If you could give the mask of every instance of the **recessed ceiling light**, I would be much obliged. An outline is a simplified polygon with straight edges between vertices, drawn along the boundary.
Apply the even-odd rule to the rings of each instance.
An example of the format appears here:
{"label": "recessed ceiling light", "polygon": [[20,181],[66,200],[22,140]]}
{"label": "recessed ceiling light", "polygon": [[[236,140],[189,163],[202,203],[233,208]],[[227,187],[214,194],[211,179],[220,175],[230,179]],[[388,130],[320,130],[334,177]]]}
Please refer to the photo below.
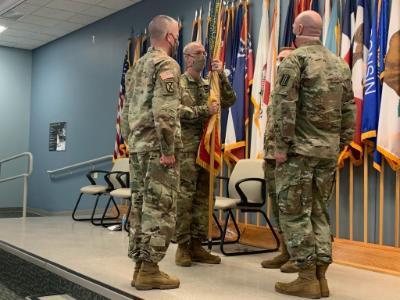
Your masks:
{"label": "recessed ceiling light", "polygon": [[1,33],[7,29],[8,28],[0,25],[0,33]]}

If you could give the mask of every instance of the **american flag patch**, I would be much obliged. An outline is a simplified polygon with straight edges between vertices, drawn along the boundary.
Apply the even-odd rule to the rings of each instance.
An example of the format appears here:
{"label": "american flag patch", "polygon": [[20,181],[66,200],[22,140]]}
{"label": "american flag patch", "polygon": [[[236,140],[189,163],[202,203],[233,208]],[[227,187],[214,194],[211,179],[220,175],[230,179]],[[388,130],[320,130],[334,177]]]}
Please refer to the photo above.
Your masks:
{"label": "american flag patch", "polygon": [[162,80],[171,79],[169,78],[174,78],[174,74],[170,71],[165,71],[160,73],[160,77]]}

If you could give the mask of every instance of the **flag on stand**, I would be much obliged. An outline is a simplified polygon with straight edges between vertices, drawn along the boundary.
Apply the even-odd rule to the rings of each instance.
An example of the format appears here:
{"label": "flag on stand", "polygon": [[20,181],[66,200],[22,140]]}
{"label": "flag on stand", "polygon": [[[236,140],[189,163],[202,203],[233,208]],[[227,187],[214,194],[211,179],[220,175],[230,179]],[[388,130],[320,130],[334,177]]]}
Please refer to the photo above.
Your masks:
{"label": "flag on stand", "polygon": [[183,27],[182,22],[180,18],[178,18],[179,30],[179,45],[177,51],[177,61],[180,66],[181,72],[183,72],[184,68],[183,50]]}
{"label": "flag on stand", "polygon": [[282,46],[285,47],[291,47],[294,39],[293,30],[293,25],[295,17],[295,2],[290,0],[287,13],[285,23]]}
{"label": "flag on stand", "polygon": [[[205,125],[205,129],[202,136],[199,147],[196,162],[202,167],[208,170],[213,174],[217,174],[221,166],[221,161],[222,157],[219,130],[219,117],[217,113],[209,118]],[[220,52],[222,29],[220,26],[221,12],[221,0],[213,0],[211,8],[211,16],[208,33],[209,48],[213,58],[220,58]],[[216,72],[211,72],[210,79],[210,95],[208,100],[209,104],[215,101],[219,103],[220,99],[219,76]],[[210,164],[214,159],[214,165]],[[215,140],[211,140],[213,136]]]}
{"label": "flag on stand", "polygon": [[400,20],[399,16],[400,6],[400,1],[395,1],[391,0],[391,10],[388,33],[387,46],[383,79],[381,105],[378,130],[377,145],[377,149],[386,159],[394,171],[400,170]]}
{"label": "flag on stand", "polygon": [[[369,151],[374,153],[374,167],[380,171],[381,157],[380,153],[376,151],[376,142],[381,96],[381,90],[380,73],[378,67],[378,20],[380,5],[380,1],[375,1],[372,22],[368,55],[367,66],[364,90],[364,101],[362,118],[361,137],[361,141],[369,146]],[[367,153],[363,154],[367,156]]]}
{"label": "flag on stand", "polygon": [[262,14],[259,33],[258,47],[257,48],[253,84],[251,98],[251,102],[253,106],[253,114],[251,130],[251,145],[250,158],[258,158],[260,159],[264,157],[264,137],[267,119],[266,109],[267,111],[267,103],[264,102],[265,87],[266,75],[267,71],[268,53],[269,37],[270,33],[269,28],[269,0],[264,0],[263,3]]}
{"label": "flag on stand", "polygon": [[233,77],[233,89],[235,90],[237,98],[236,102],[229,108],[229,112],[225,139],[224,152],[225,157],[232,161],[236,161],[246,157],[247,131],[248,114],[249,94],[253,76],[253,59],[250,38],[249,40],[248,23],[249,16],[247,2],[242,2],[241,5],[243,10],[242,21],[242,26],[240,32],[239,46],[235,70]]}
{"label": "flag on stand", "polygon": [[338,0],[333,0],[332,3],[331,13],[329,17],[330,18],[325,18],[325,22],[329,19],[329,24],[327,27],[326,39],[324,43],[325,46],[335,54],[337,54],[338,51],[337,46],[337,41],[338,39],[336,34],[336,30],[338,23]]}
{"label": "flag on stand", "polygon": [[130,38],[128,41],[128,47],[125,54],[123,63],[122,74],[120,84],[118,104],[117,108],[116,131],[116,136],[113,155],[114,160],[121,158],[129,157],[129,153],[123,137],[122,136],[120,127],[121,119],[122,112],[125,100],[125,76],[131,64],[131,60],[130,56],[132,43]]}
{"label": "flag on stand", "polygon": [[357,7],[356,20],[354,34],[353,50],[351,59],[352,63],[352,80],[355,103],[356,103],[356,116],[355,131],[353,139],[350,145],[351,147],[351,153],[350,157],[355,165],[361,165],[362,159],[363,147],[361,141],[361,128],[364,93],[364,85],[366,72],[366,61],[368,54],[368,47],[370,39],[370,32],[371,28],[370,23],[370,6],[368,5],[369,1],[358,0]]}
{"label": "flag on stand", "polygon": [[326,45],[326,41],[328,32],[328,28],[330,23],[331,9],[331,0],[325,0],[324,3],[324,7],[323,26],[323,44]]}
{"label": "flag on stand", "polygon": [[346,0],[344,9],[342,17],[342,23],[341,30],[342,28],[341,37],[341,46],[340,55],[347,63],[351,68],[352,64],[351,60],[352,54],[352,44],[354,32],[356,6],[354,0]]}

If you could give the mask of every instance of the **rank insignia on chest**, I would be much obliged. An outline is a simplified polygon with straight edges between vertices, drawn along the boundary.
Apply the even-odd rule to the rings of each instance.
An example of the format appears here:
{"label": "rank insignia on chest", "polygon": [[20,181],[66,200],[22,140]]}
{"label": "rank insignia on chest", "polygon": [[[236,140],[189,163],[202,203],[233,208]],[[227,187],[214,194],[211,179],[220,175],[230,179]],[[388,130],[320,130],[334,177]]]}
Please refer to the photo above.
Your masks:
{"label": "rank insignia on chest", "polygon": [[283,86],[287,86],[288,83],[290,79],[290,75],[286,74],[283,74],[281,79],[280,81],[280,85]]}

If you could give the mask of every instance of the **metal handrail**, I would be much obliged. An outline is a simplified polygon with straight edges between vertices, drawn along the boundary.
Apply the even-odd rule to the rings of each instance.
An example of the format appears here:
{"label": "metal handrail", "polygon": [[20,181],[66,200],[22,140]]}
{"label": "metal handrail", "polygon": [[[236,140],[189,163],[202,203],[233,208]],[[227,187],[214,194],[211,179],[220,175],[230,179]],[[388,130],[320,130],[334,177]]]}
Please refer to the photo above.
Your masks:
{"label": "metal handrail", "polygon": [[23,173],[19,175],[13,176],[6,178],[0,180],[0,184],[1,183],[13,180],[19,178],[23,177],[24,178],[24,182],[23,203],[23,215],[24,219],[26,217],[27,209],[27,199],[28,181],[28,177],[32,174],[33,166],[33,157],[32,153],[28,152],[24,152],[19,154],[18,154],[2,160],[0,162],[0,177],[1,175],[1,170],[2,164],[16,159],[20,157],[27,156],[28,158],[28,169],[26,173]]}
{"label": "metal handrail", "polygon": [[47,172],[50,176],[55,174],[58,173],[66,171],[72,169],[89,165],[93,165],[100,162],[108,160],[113,158],[113,155],[107,155],[98,158],[74,164],[64,167],[54,170],[47,170]]}

